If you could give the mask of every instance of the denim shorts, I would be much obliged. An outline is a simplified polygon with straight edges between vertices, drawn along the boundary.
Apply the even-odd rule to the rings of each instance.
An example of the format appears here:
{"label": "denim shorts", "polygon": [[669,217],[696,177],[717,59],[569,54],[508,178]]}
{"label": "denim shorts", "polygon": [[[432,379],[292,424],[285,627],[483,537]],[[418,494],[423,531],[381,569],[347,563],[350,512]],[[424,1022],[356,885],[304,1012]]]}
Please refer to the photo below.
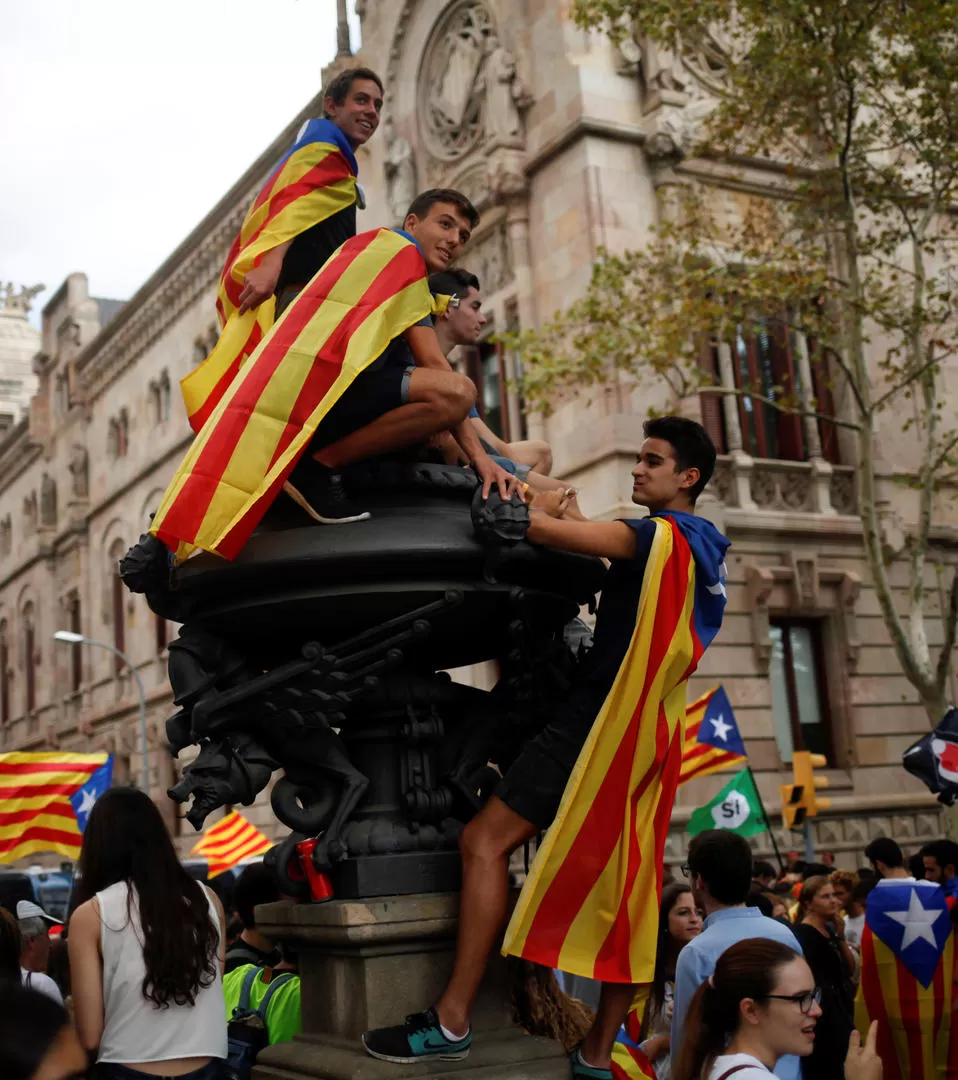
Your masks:
{"label": "denim shorts", "polygon": [[[91,1076],[96,1080],[171,1080],[162,1074],[148,1073],[120,1064],[109,1062],[98,1062],[91,1071]],[[221,1080],[224,1074],[224,1061],[220,1059],[213,1059],[201,1068],[176,1076],[172,1080]]]}

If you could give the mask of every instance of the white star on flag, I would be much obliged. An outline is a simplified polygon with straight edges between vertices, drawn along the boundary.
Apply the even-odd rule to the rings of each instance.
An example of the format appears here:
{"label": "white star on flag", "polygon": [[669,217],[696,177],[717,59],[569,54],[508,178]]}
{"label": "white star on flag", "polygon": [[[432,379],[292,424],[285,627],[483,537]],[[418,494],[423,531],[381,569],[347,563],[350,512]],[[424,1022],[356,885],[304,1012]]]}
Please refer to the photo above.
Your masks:
{"label": "white star on flag", "polygon": [[90,812],[94,804],[98,797],[98,793],[93,789],[89,789],[82,792],[80,805],[77,809],[77,814],[81,815],[85,818]]}
{"label": "white star on flag", "polygon": [[904,932],[901,948],[902,952],[919,939],[924,940],[937,949],[938,945],[932,928],[937,919],[947,912],[940,910],[929,910],[924,908],[919,899],[918,890],[914,888],[911,892],[908,911],[887,911],[887,916],[904,927]]}
{"label": "white star on flag", "polygon": [[732,725],[724,721],[724,715],[720,714],[716,719],[709,720],[713,726],[715,736],[723,741],[728,741],[728,732],[732,730]]}

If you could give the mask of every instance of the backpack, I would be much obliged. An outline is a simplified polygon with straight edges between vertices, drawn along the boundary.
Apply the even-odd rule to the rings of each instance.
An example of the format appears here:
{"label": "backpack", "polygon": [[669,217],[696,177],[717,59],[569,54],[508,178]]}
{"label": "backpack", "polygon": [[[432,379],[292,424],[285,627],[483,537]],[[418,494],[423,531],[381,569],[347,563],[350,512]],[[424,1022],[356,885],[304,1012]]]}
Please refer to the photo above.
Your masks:
{"label": "backpack", "polygon": [[247,973],[243,981],[239,1003],[235,1008],[227,1026],[228,1045],[226,1064],[226,1080],[250,1080],[252,1069],[261,1050],[269,1044],[267,1014],[270,1001],[275,991],[295,977],[293,972],[281,973],[273,978],[258,1008],[250,1009],[250,999],[253,982],[266,968],[258,967]]}

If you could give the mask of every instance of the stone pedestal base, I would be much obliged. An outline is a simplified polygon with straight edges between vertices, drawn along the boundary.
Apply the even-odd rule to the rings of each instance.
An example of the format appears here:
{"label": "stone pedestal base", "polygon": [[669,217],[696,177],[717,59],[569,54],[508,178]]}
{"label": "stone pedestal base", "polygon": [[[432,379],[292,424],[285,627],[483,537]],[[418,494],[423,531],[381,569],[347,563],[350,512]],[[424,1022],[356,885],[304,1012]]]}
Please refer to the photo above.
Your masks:
{"label": "stone pedestal base", "polygon": [[363,1050],[359,1039],[365,1029],[400,1023],[405,1015],[434,1003],[452,970],[458,915],[459,894],[445,893],[297,905],[277,904],[257,908],[257,926],[269,937],[297,949],[302,980],[303,1035],[291,1042],[268,1048],[260,1056],[254,1075],[259,1080],[292,1080],[306,1076],[322,1080],[403,1080],[407,1078],[455,1076],[510,1080],[566,1080],[570,1070],[561,1046],[549,1040],[530,1037],[511,1023],[505,962],[494,957],[473,1015],[474,1044],[465,1062],[419,1062],[406,1066],[372,1060]]}

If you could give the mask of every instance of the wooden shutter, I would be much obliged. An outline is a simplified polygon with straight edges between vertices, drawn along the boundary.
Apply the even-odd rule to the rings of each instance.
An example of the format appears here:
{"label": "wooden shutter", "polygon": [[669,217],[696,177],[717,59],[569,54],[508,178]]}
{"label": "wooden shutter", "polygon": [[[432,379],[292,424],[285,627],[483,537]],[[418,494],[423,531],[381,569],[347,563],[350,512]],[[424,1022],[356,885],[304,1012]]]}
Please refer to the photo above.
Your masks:
{"label": "wooden shutter", "polygon": [[[702,424],[716,448],[717,452],[723,454],[727,452],[727,442],[725,429],[721,395],[712,393],[703,393],[699,395]],[[698,362],[701,369],[709,376],[712,385],[722,385],[718,368],[717,347],[713,341],[704,341],[699,352]]]}

